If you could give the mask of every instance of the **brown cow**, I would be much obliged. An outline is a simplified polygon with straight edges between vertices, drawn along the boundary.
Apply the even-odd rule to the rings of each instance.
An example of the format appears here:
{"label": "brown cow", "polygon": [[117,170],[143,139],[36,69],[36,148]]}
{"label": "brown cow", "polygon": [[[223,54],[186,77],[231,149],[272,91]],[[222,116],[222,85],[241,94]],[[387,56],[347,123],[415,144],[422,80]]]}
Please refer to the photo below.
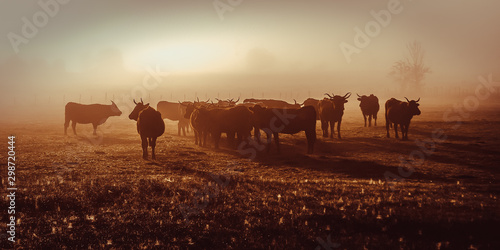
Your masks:
{"label": "brown cow", "polygon": [[87,124],[92,123],[94,129],[93,134],[96,135],[97,126],[103,124],[111,116],[120,116],[122,113],[112,100],[112,105],[94,104],[87,105],[71,102],[67,103],[65,107],[65,114],[64,133],[66,136],[68,127],[71,120],[72,122],[72,128],[75,135],[76,135],[76,123]]}
{"label": "brown cow", "polygon": [[189,119],[184,118],[184,115],[186,111],[186,107],[189,103],[190,102],[177,103],[165,101],[160,101],[157,105],[157,109],[161,114],[163,119],[168,119],[174,121],[178,121],[178,134],[180,137],[181,133],[181,129],[182,131],[184,136],[186,136],[186,129],[188,133],[189,131]]}
{"label": "brown cow", "polygon": [[[324,116],[328,119],[329,119],[330,125],[332,127],[331,132],[331,134],[333,134],[333,127],[336,122],[337,124],[337,128],[338,138],[341,139],[340,126],[341,128],[342,119],[344,112],[344,104],[348,102],[347,98],[348,99],[351,95],[350,91],[347,94],[343,96],[335,95],[332,93],[332,95],[325,93],[330,99],[329,99],[333,104],[333,112]],[[330,137],[333,138],[333,135]],[[322,119],[322,123],[323,125],[323,121]],[[326,135],[327,137],[327,132]]]}
{"label": "brown cow", "polygon": [[335,121],[334,118],[334,110],[335,112],[333,101],[327,98],[323,98],[325,99],[319,101],[318,105],[319,115],[321,122],[321,126],[323,133],[323,137],[328,137],[328,128],[330,124],[331,129],[330,138],[333,138]]}
{"label": "brown cow", "polygon": [[408,100],[405,96],[406,102],[405,102],[392,98],[387,101],[385,105],[385,113],[386,123],[387,137],[390,138],[389,132],[389,128],[390,124],[394,124],[395,133],[395,137],[399,138],[397,130],[398,124],[400,125],[401,129],[402,136],[402,140],[408,140],[408,131],[411,119],[415,115],[420,115],[421,113],[418,107],[420,98],[417,100]]}
{"label": "brown cow", "polygon": [[[206,107],[203,105],[197,103],[195,104],[188,104],[186,109],[185,118],[189,118],[191,126],[193,130],[195,138],[195,145],[206,146],[206,137],[208,133],[207,127],[208,123],[208,118],[207,116]],[[203,143],[202,141],[203,138]]]}
{"label": "brown cow", "polygon": [[[280,152],[279,137],[279,133],[290,134],[294,134],[304,130],[305,132],[308,143],[308,148],[307,153],[312,154],[313,152],[314,144],[316,140],[316,112],[314,108],[309,106],[298,109],[288,109],[268,108],[264,108],[258,105],[250,109],[254,112],[253,117],[253,121],[256,127],[264,131],[267,135],[268,141],[274,136],[275,141],[278,153]],[[260,133],[256,133],[258,143],[260,141],[259,136]],[[267,150],[269,152],[270,148],[269,146]]]}
{"label": "brown cow", "polygon": [[134,99],[136,106],[129,116],[129,119],[137,121],[137,130],[140,135],[142,143],[143,154],[143,158],[147,159],[148,155],[147,151],[148,145],[152,148],[152,159],[155,160],[156,158],[155,153],[155,149],[157,137],[161,136],[164,132],[165,128],[165,125],[160,112],[157,111],[148,104],[144,104],[141,98],[141,102],[137,103]]}
{"label": "brown cow", "polygon": [[377,119],[377,114],[379,110],[379,101],[377,97],[372,94],[370,96],[366,96],[366,95],[361,96],[357,94],[359,98],[356,100],[360,101],[360,107],[363,115],[364,121],[364,127],[368,126],[367,125],[367,117],[369,122],[369,126],[371,127],[371,122],[373,116],[374,122],[374,126],[378,126],[376,125]]}

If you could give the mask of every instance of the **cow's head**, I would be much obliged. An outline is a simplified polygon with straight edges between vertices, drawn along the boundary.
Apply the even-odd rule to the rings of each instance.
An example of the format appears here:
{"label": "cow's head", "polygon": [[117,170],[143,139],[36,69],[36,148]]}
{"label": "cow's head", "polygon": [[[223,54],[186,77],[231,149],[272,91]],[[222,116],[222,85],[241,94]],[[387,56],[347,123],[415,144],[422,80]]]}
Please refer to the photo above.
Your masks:
{"label": "cow's head", "polygon": [[359,96],[361,95],[357,94],[358,97],[357,100],[362,102],[368,98],[366,95]]}
{"label": "cow's head", "polygon": [[181,103],[181,105],[185,105],[186,106],[186,110],[184,116],[184,118],[189,119],[191,115],[195,108],[195,104],[194,103],[190,103],[186,104]]}
{"label": "cow's head", "polygon": [[143,102],[141,97],[141,102],[137,103],[134,98],[134,100],[133,100],[136,105],[136,106],[132,112],[130,113],[129,118],[129,119],[138,121],[137,120],[139,115],[139,112],[149,107],[149,103],[145,104]]}
{"label": "cow's head", "polygon": [[419,100],[409,100],[405,97],[408,103],[408,107],[411,115],[420,115],[421,113],[421,112],[418,107],[419,105],[418,101],[419,103],[420,98],[417,99]]}
{"label": "cow's head", "polygon": [[116,104],[112,101],[111,100],[112,104],[110,107],[111,114],[109,115],[114,116],[120,116],[122,113],[118,108]]}
{"label": "cow's head", "polygon": [[351,95],[351,93],[349,91],[347,94],[343,96],[337,95],[331,95],[327,93],[326,94],[334,104],[335,106],[336,111],[338,106],[342,110],[344,110],[344,104],[348,102],[348,100],[347,100]]}

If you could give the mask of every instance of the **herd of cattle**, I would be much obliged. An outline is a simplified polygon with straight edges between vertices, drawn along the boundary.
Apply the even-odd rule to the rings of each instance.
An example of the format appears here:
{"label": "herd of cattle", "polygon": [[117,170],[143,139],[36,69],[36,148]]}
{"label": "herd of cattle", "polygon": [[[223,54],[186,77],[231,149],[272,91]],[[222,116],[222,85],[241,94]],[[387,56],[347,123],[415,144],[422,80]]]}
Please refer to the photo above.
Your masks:
{"label": "herd of cattle", "polygon": [[[152,150],[152,159],[155,159],[155,147],[157,138],[163,134],[165,129],[163,118],[178,122],[178,135],[186,135],[190,128],[194,131],[195,145],[206,146],[207,135],[212,138],[215,148],[219,148],[219,143],[222,133],[226,134],[230,145],[236,147],[235,141],[240,143],[238,149],[241,149],[242,141],[248,141],[243,145],[251,145],[263,147],[260,137],[260,130],[267,135],[267,151],[273,136],[279,153],[279,134],[295,134],[304,130],[307,140],[307,152],[312,154],[316,136],[316,122],[320,119],[323,136],[333,138],[335,122],[337,125],[337,137],[341,138],[340,129],[344,112],[344,104],[348,102],[351,92],[343,96],[327,93],[325,98],[321,100],[309,98],[300,104],[296,102],[292,104],[279,100],[253,99],[246,99],[241,103],[232,99],[224,100],[218,100],[214,103],[209,101],[179,102],[159,101],[156,110],[148,104],[134,101],[136,106],[130,114],[129,118],[137,121],[137,130],[141,138],[144,160],[148,157],[148,145]],[[70,102],[65,106],[65,119],[64,130],[65,134],[71,120],[74,135],[76,135],[76,123],[93,124],[95,134],[98,125],[102,124],[111,116],[118,116],[122,114],[114,102],[110,105],[94,104],[86,105]],[[385,112],[387,137],[390,137],[389,128],[393,126],[395,131],[395,137],[399,138],[397,129],[399,124],[403,140],[408,140],[408,128],[413,115],[420,115],[418,100],[411,100],[402,101],[392,98],[385,102]],[[373,95],[357,96],[364,119],[364,126],[371,126],[372,118],[376,127],[379,99]],[[250,137],[252,129],[254,137]]]}

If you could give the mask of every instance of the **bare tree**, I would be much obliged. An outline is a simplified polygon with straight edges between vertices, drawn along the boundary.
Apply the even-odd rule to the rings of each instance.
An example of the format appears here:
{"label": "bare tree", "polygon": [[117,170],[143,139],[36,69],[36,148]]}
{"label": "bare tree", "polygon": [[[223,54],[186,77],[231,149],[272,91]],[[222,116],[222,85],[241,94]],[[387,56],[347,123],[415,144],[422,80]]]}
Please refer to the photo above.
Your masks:
{"label": "bare tree", "polygon": [[405,90],[419,91],[423,85],[422,81],[425,79],[426,74],[431,73],[430,68],[425,66],[424,59],[425,52],[422,48],[420,42],[416,41],[407,43],[407,47],[409,54],[402,60],[395,62],[391,68],[389,75],[392,78],[401,85],[401,91],[407,91]]}

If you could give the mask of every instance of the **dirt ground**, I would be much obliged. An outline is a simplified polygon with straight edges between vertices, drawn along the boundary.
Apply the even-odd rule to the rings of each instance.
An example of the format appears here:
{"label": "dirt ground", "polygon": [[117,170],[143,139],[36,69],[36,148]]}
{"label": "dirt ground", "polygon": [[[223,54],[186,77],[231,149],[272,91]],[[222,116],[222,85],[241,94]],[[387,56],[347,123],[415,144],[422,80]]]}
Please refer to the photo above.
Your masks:
{"label": "dirt ground", "polygon": [[[322,138],[319,121],[317,125],[317,141],[314,154],[307,156],[305,134],[281,135],[282,153],[277,155],[274,144],[269,154],[262,150],[253,160],[223,142],[220,150],[214,150],[212,142],[205,148],[195,145],[193,135],[178,136],[176,122],[166,121],[166,133],[158,140],[156,161],[143,161],[139,137],[133,121],[128,120],[126,116],[110,118],[99,130],[98,136],[92,136],[92,125],[77,125],[78,136],[63,134],[63,121],[14,123],[9,121],[0,124],[4,147],[1,159],[7,159],[7,136],[16,135],[16,246],[20,248],[148,248],[273,249],[277,248],[318,249],[479,249],[500,249],[500,213],[498,197],[500,193],[500,106],[488,106],[472,112],[460,123],[446,120],[443,115],[450,106],[421,107],[422,115],[414,117],[410,126],[409,141],[396,140],[392,129],[390,138],[386,138],[385,121],[382,110],[376,127],[363,127],[361,112],[356,106],[346,110],[341,130],[342,139]],[[2,160],[2,192],[7,190],[7,162]],[[11,247],[3,229],[1,248]],[[8,222],[7,209],[2,209],[2,222]],[[6,208],[9,202],[5,193],[0,206]]]}

